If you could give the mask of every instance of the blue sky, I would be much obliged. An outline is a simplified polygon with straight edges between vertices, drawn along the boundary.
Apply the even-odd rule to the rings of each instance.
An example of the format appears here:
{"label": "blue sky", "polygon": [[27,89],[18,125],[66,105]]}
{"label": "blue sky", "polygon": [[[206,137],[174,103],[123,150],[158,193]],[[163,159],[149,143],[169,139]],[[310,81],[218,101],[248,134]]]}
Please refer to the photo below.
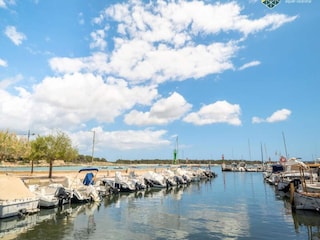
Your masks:
{"label": "blue sky", "polygon": [[51,134],[59,130],[68,134],[81,154],[92,154],[93,130],[95,134],[95,157],[105,157],[109,162],[119,159],[172,159],[175,146],[178,141],[178,158],[183,159],[221,159],[222,153],[226,159],[261,160],[261,145],[264,159],[278,160],[280,155],[285,155],[284,136],[288,156],[310,161],[320,156],[319,119],[320,83],[317,79],[320,75],[320,36],[317,24],[320,19],[320,1],[283,0],[271,10],[258,0],[238,1],[129,1],[73,0],[65,1],[25,0],[0,0],[0,129],[26,136],[28,130],[37,135]]}

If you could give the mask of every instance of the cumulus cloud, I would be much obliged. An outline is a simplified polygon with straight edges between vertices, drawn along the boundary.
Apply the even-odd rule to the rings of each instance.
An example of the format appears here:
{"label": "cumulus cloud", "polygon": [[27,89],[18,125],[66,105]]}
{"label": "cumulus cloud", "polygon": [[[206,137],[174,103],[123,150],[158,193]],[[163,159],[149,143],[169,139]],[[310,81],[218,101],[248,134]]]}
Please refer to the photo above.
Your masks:
{"label": "cumulus cloud", "polygon": [[1,98],[0,107],[0,129],[18,129],[23,131],[28,129],[32,120],[32,114],[33,112],[31,96],[21,89],[18,89],[20,94],[16,96],[14,96],[5,91],[0,88],[0,100]]}
{"label": "cumulus cloud", "polygon": [[54,72],[62,74],[70,73],[87,72],[89,73],[94,72],[101,74],[108,72],[111,72],[107,69],[109,68],[107,64],[108,59],[108,55],[104,53],[100,52],[96,52],[92,56],[76,58],[60,57],[55,57],[50,59],[49,61],[49,65]]}
{"label": "cumulus cloud", "polygon": [[252,123],[260,123],[264,122],[271,123],[283,121],[287,120],[291,114],[291,111],[287,109],[282,109],[275,112],[269,117],[268,117],[265,119],[258,117],[253,117],[252,119]]}
{"label": "cumulus cloud", "polygon": [[[157,130],[145,129],[141,130],[115,131],[106,131],[101,127],[97,127],[91,130],[95,130],[95,149],[97,150],[102,149],[106,147],[121,150],[145,149],[150,148],[157,148],[170,145],[170,141],[166,140],[165,136],[167,132],[166,130]],[[87,147],[92,145],[93,131],[80,131],[78,132],[69,134],[72,139],[72,142],[77,146],[79,150],[90,150],[92,149]]]}
{"label": "cumulus cloud", "polygon": [[17,31],[16,28],[17,27],[11,26],[7,26],[5,30],[5,34],[15,45],[19,46],[26,38],[25,34],[22,33]]}
{"label": "cumulus cloud", "polygon": [[[171,2],[159,1],[155,3],[145,4],[141,1],[130,1],[125,3],[114,4],[102,11],[93,21],[99,28],[91,33],[92,41],[89,47],[102,51],[106,46],[106,37],[109,36],[110,22],[116,25],[116,33],[113,38],[113,49],[107,54],[100,54],[101,58],[95,56],[83,58],[55,58],[50,61],[52,69],[57,72],[63,73],[75,71],[93,71],[97,70],[102,73],[125,79],[133,84],[143,84],[150,81],[157,84],[169,81],[182,81],[192,78],[196,79],[212,74],[220,73],[227,70],[234,69],[233,59],[241,48],[240,44],[247,35],[266,30],[274,30],[286,23],[294,21],[296,17],[290,17],[283,14],[269,14],[260,18],[254,19],[242,13],[242,9],[236,2],[209,4],[199,1],[187,1]],[[212,37],[221,34],[230,32],[239,33],[234,35],[239,37],[230,38],[225,41],[212,41]],[[241,69],[258,65],[258,60],[244,65]]]}
{"label": "cumulus cloud", "polygon": [[241,116],[241,110],[239,105],[237,104],[231,104],[226,101],[217,101],[215,103],[203,106],[198,112],[194,112],[187,115],[183,120],[186,122],[191,123],[197,125],[204,125],[220,123],[226,123],[232,125],[238,126],[241,125],[240,114]]}
{"label": "cumulus cloud", "polygon": [[149,112],[141,112],[133,110],[125,116],[125,122],[130,125],[159,125],[166,124],[173,121],[178,119],[191,109],[192,105],[186,102],[186,100],[178,93],[174,92],[172,95],[167,98],[163,98],[157,101],[151,108]]}
{"label": "cumulus cloud", "polygon": [[69,74],[62,77],[48,77],[40,84],[34,87],[34,97],[35,101],[41,103],[41,107],[47,115],[45,118],[56,115],[61,116],[55,120],[65,124],[78,124],[94,119],[100,122],[113,122],[115,117],[119,116],[124,111],[131,108],[136,104],[149,105],[153,99],[158,95],[157,90],[151,86],[137,86],[130,88],[126,82],[120,79],[108,78],[104,80],[101,76],[97,76],[93,74]]}
{"label": "cumulus cloud", "polygon": [[[44,125],[48,128],[58,128],[62,126],[66,129],[79,128],[82,123],[92,120],[104,123],[108,123],[113,122],[116,117],[120,115],[125,111],[132,108],[137,104],[142,105],[150,105],[153,99],[157,97],[158,93],[154,87],[150,86],[141,86],[129,87],[124,80],[111,78],[104,79],[100,76],[92,74],[71,74],[60,77],[47,77],[40,83],[33,87],[33,92],[28,93],[25,89],[20,88],[20,96],[12,96],[2,90],[0,107],[1,111],[0,124],[0,128],[15,128],[20,125],[15,125],[18,121],[25,122],[26,115],[30,116],[33,125],[39,128]],[[24,111],[17,111],[22,108]]]}
{"label": "cumulus cloud", "polygon": [[103,50],[106,48],[107,44],[108,43],[104,40],[106,36],[106,34],[104,30],[100,29],[101,30],[95,30],[97,31],[93,32],[90,34],[93,41],[94,42],[90,43],[90,48],[97,48],[102,51]]}

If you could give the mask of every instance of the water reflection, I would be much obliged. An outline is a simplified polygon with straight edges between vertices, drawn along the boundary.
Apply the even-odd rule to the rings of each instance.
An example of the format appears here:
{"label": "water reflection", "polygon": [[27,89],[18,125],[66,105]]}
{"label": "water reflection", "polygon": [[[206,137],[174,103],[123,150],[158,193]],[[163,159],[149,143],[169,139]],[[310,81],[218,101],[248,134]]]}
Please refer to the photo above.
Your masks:
{"label": "water reflection", "polygon": [[305,227],[308,233],[308,239],[320,239],[320,214],[317,212],[299,210],[292,212],[292,215],[296,232],[298,233],[302,230],[300,229]]}
{"label": "water reflection", "polygon": [[[303,210],[296,210],[292,208],[292,204],[290,203],[290,199],[280,191],[275,191],[276,196],[281,200],[282,200],[284,204],[284,208],[287,214],[286,213],[287,216],[291,215],[291,221],[293,221],[294,228],[297,235],[302,234],[306,232],[309,240],[313,239],[312,240],[316,239],[320,239],[320,214],[319,212]],[[288,218],[287,221],[289,221]]]}
{"label": "water reflection", "polygon": [[[43,209],[38,213],[21,217],[14,217],[0,220],[0,238],[4,239],[63,239],[64,235],[76,228],[77,228],[77,232],[81,232],[82,236],[89,236],[95,229],[94,214],[100,205],[93,203],[92,204],[76,205],[63,205],[62,208],[47,209]],[[86,227],[82,229],[82,225],[76,222],[82,215],[86,215],[88,221],[81,221],[87,223]]]}
{"label": "water reflection", "polygon": [[105,197],[100,204],[66,205],[61,209],[43,210],[34,215],[27,216],[22,219],[17,218],[0,220],[0,238],[9,239],[61,239],[65,240],[78,239],[137,239],[141,240],[148,239],[307,239],[320,239],[320,214],[311,212],[300,211],[292,212],[290,203],[285,199],[275,194],[273,187],[264,184],[260,173],[232,173],[211,181],[166,189],[149,189],[141,192],[116,194]]}
{"label": "water reflection", "polygon": [[21,217],[16,216],[14,217],[3,219],[0,220],[0,238],[5,239],[14,239],[17,235],[27,231],[41,222],[56,218],[57,209],[51,209],[49,210],[44,210],[32,215],[28,215]]}

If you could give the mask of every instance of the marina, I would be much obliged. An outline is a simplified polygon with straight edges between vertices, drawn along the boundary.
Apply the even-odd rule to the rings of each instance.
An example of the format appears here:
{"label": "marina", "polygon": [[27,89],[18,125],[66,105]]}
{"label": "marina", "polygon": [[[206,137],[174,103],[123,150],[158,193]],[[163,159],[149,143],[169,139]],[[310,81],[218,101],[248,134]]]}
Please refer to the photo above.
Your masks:
{"label": "marina", "polygon": [[320,239],[320,216],[318,212],[293,210],[288,198],[282,196],[274,186],[266,182],[262,172],[222,172],[220,165],[212,168],[213,172],[217,173],[217,177],[184,185],[167,188],[153,188],[127,193],[110,194],[102,199],[100,203],[94,202],[83,204],[66,204],[58,208],[50,209],[43,209],[37,213],[21,217],[8,218],[0,220],[0,236],[4,239]]}

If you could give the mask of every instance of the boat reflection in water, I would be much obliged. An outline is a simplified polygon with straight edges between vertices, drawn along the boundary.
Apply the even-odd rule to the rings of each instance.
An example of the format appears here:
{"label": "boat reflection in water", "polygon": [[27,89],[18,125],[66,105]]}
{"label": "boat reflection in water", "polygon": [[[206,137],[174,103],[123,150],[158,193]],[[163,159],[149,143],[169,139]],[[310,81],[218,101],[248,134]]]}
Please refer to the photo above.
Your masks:
{"label": "boat reflection in water", "polygon": [[[71,205],[71,204],[64,205],[60,208],[47,209],[43,209],[36,214],[21,216],[23,217],[13,217],[2,219],[0,219],[0,239],[25,239],[25,235],[27,239],[46,239],[46,236],[52,236],[52,231],[55,231],[53,224],[69,226],[77,217],[79,215],[84,213],[88,216],[92,218],[94,211],[98,208],[98,204],[94,203],[84,204],[79,205],[75,204]],[[91,232],[94,228],[89,222],[87,225]],[[39,229],[43,229],[43,231],[39,231]]]}
{"label": "boat reflection in water", "polygon": [[148,189],[131,193],[123,193],[107,195],[99,204],[94,203],[63,205],[61,209],[42,210],[38,213],[21,219],[17,218],[0,220],[0,239],[32,240],[39,239],[55,240],[60,239],[66,240],[73,239],[107,239],[111,240],[126,239],[139,239],[143,240],[154,239],[187,239],[191,240],[204,239],[271,239],[275,240],[290,239],[320,239],[320,212],[292,211],[289,201],[275,194],[274,187],[264,182],[262,173],[256,172],[226,172],[221,178],[217,178],[213,181],[204,181],[200,183],[193,183],[184,186],[161,189]]}
{"label": "boat reflection in water", "polygon": [[297,234],[297,236],[302,233],[305,232],[307,233],[308,239],[320,239],[320,212],[308,210],[298,210],[293,208],[289,198],[285,195],[281,195],[282,191],[278,191],[280,192],[277,192],[277,196],[284,202],[284,208],[288,215],[287,216],[291,215],[294,226],[295,231]]}
{"label": "boat reflection in water", "polygon": [[27,231],[38,224],[39,223],[46,220],[52,219],[56,216],[57,210],[58,209],[49,209],[38,212],[37,214],[26,215],[21,217],[17,216],[12,217],[3,219],[0,219],[0,238],[12,239],[19,234],[20,234]]}
{"label": "boat reflection in water", "polygon": [[301,210],[297,210],[292,212],[292,215],[296,232],[298,233],[302,230],[300,229],[305,227],[308,233],[308,239],[320,239],[320,213],[312,211]]}

